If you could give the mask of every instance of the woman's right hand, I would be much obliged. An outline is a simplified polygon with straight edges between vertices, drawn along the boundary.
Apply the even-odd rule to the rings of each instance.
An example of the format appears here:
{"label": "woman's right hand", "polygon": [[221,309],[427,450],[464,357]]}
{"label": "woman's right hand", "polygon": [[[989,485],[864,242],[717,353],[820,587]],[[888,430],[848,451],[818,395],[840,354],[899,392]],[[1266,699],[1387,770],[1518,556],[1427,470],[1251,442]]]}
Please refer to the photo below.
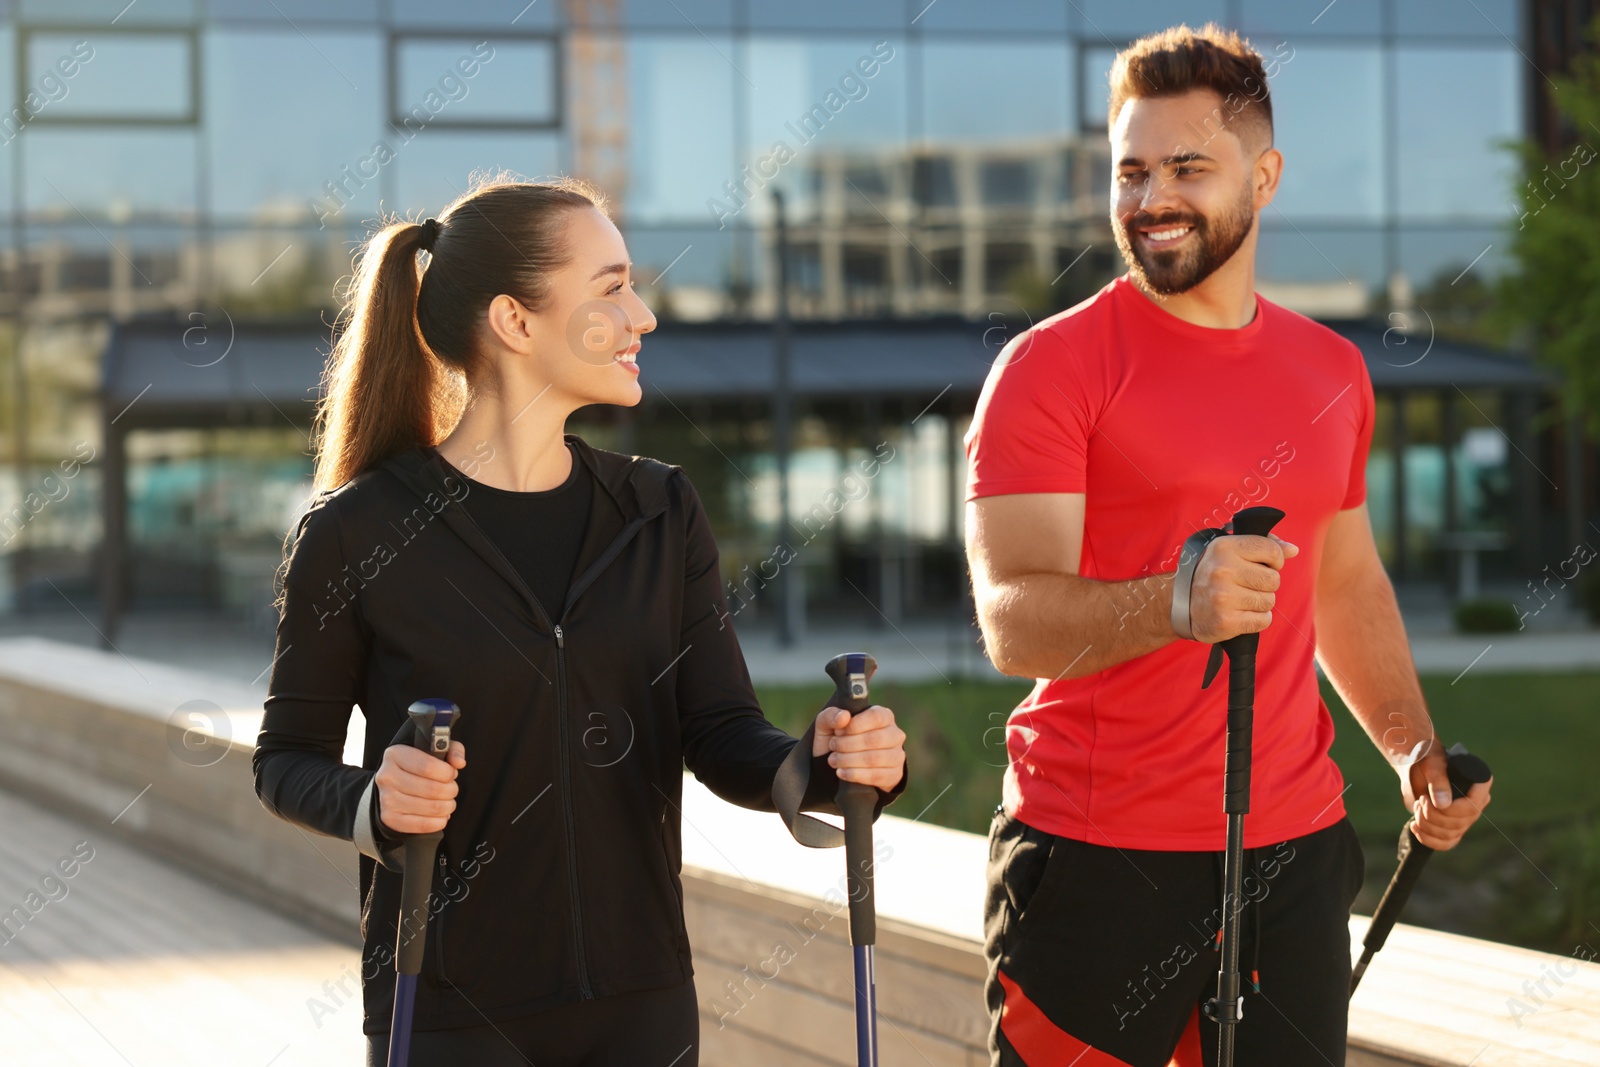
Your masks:
{"label": "woman's right hand", "polygon": [[378,793],[380,819],[383,825],[396,833],[425,834],[443,830],[456,805],[458,771],[466,765],[463,743],[452,742],[445,761],[412,746],[397,745],[387,748],[374,780]]}

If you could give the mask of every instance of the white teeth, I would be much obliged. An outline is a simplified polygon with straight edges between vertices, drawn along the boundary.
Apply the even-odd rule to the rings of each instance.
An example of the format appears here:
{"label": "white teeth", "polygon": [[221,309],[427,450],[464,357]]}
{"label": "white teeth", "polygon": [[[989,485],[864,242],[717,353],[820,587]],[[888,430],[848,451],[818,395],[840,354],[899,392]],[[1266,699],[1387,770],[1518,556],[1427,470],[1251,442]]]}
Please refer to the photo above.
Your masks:
{"label": "white teeth", "polygon": [[623,362],[636,363],[637,361],[635,354],[620,354],[615,357],[615,361]]}
{"label": "white teeth", "polygon": [[1161,231],[1149,232],[1145,235],[1152,240],[1168,240],[1176,238],[1189,232],[1190,227],[1181,227],[1179,228]]}

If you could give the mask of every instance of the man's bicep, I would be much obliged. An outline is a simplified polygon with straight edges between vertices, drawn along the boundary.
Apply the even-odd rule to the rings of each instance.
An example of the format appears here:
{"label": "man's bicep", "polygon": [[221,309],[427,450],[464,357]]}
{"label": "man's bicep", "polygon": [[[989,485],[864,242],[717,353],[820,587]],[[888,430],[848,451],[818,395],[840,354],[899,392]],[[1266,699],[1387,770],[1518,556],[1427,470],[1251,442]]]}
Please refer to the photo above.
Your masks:
{"label": "man's bicep", "polygon": [[1079,573],[1085,509],[1085,493],[1038,493],[985,496],[967,503],[967,551],[975,585],[995,584],[1026,573]]}

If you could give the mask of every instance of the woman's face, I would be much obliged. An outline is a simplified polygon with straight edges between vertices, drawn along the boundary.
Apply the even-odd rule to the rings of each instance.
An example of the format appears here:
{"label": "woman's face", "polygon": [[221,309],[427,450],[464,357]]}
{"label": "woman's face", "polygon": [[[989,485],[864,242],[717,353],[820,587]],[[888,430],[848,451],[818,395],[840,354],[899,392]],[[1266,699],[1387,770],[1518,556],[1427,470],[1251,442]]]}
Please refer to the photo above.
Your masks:
{"label": "woman's face", "polygon": [[636,405],[643,397],[636,360],[642,335],[655,329],[656,319],[634,290],[631,265],[623,239],[615,225],[598,209],[584,208],[570,211],[564,238],[569,244],[570,262],[549,276],[549,296],[545,309],[526,318],[529,352],[553,392],[562,394],[573,409],[591,404]]}

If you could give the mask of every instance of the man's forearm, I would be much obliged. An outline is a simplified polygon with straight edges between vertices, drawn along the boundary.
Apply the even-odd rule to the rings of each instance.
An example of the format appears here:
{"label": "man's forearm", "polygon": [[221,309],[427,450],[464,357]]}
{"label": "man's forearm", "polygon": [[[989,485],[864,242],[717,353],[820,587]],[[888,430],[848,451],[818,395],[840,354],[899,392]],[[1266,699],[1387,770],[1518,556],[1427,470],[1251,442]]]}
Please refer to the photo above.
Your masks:
{"label": "man's forearm", "polygon": [[1421,741],[1434,738],[1433,724],[1426,707],[1393,588],[1386,574],[1379,568],[1355,582],[1318,590],[1315,603],[1316,655],[1334,688],[1390,764],[1397,765]]}
{"label": "man's forearm", "polygon": [[1173,577],[1171,573],[1118,582],[1106,582],[1069,574],[1045,573],[1022,576],[1000,584],[988,599],[989,607],[981,621],[991,661],[1006,675],[1035,678],[1078,678],[1154,651],[1179,638],[1172,631],[1170,618]]}

